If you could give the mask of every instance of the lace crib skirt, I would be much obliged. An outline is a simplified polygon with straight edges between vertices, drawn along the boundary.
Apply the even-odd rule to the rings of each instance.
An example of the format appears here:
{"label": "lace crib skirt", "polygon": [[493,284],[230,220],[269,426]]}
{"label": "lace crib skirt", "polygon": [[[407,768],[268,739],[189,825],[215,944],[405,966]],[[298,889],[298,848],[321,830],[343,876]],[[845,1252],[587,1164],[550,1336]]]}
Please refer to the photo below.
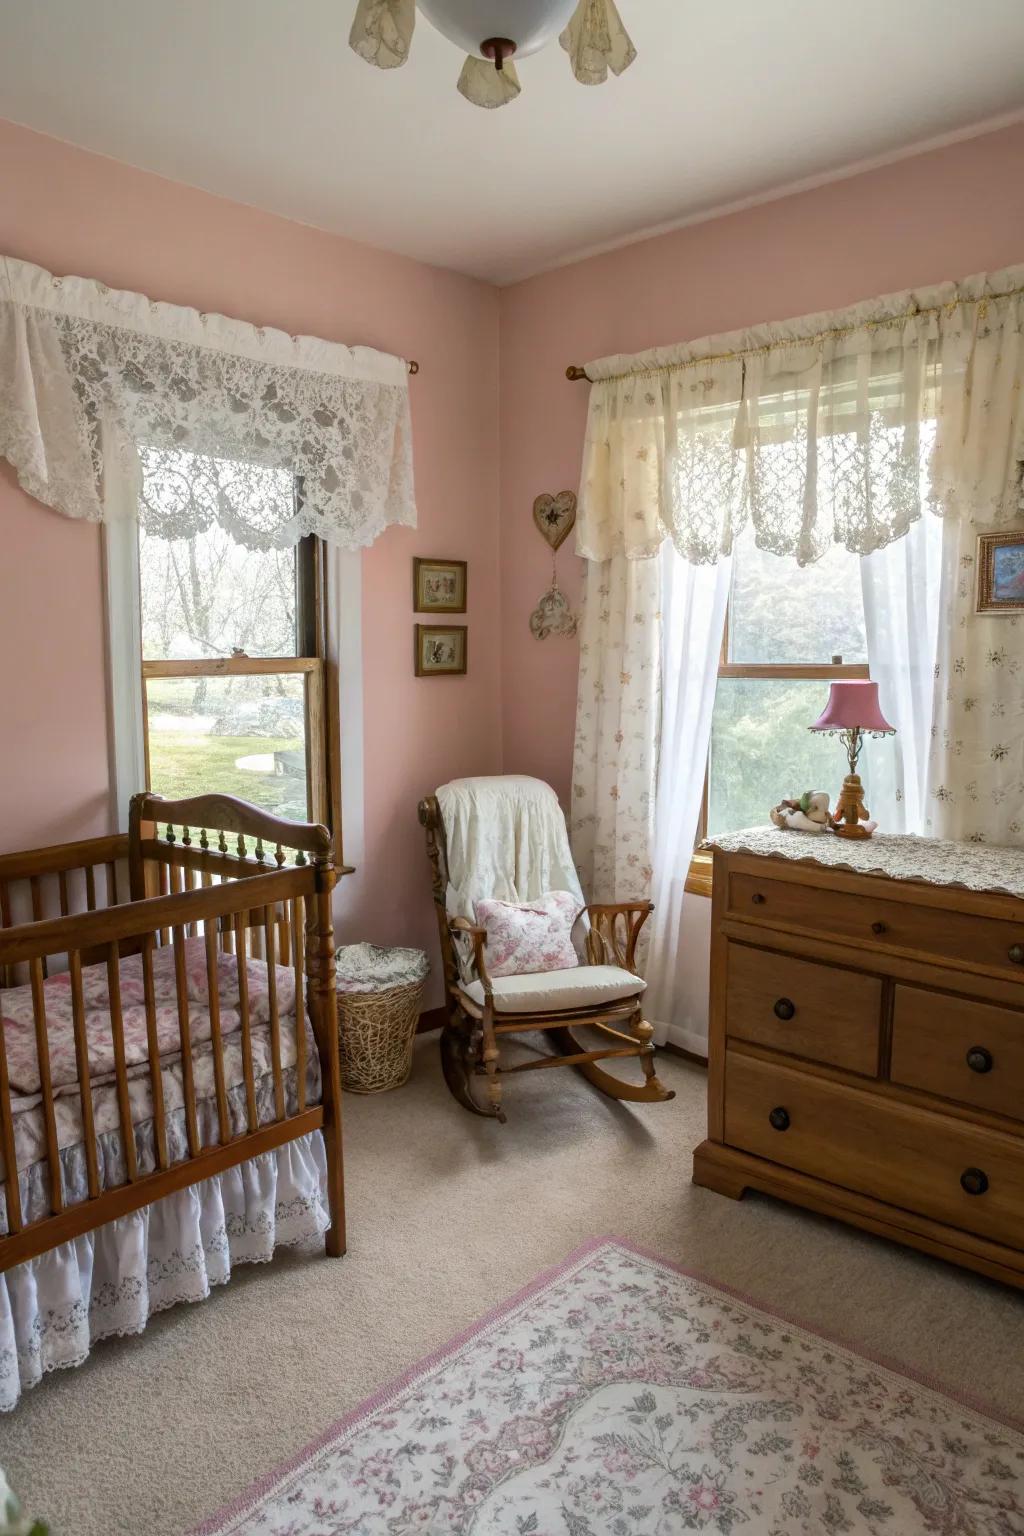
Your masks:
{"label": "lace crib skirt", "polygon": [[270,1261],[277,1246],[317,1247],[330,1223],[326,1192],[326,1164],[322,1132],[314,1131],[57,1247],[0,1275],[0,1412],[13,1409],[23,1389],[36,1385],[47,1371],[83,1363],[97,1339],[143,1331],[150,1315],[181,1301],[205,1300],[213,1286],[228,1282],[233,1264]]}

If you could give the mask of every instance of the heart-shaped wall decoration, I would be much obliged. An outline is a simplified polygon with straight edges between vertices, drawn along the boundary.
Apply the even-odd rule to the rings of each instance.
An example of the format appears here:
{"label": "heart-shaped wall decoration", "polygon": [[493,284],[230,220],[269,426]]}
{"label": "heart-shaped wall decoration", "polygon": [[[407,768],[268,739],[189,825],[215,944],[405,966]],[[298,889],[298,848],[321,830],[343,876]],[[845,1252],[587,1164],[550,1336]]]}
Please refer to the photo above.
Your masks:
{"label": "heart-shaped wall decoration", "polygon": [[533,507],[533,516],[537,528],[554,551],[558,550],[573,528],[576,518],[576,495],[570,491],[562,491],[556,495],[544,494],[536,498]]}

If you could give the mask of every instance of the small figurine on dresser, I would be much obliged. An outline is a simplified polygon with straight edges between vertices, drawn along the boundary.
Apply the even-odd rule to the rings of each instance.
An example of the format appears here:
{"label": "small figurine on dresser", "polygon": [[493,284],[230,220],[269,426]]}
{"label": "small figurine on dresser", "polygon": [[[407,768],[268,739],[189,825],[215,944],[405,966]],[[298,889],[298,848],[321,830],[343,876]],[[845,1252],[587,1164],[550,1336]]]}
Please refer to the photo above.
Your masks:
{"label": "small figurine on dresser", "polygon": [[829,808],[830,798],[826,791],[806,791],[797,799],[785,799],[770,811],[770,820],[778,828],[815,833],[822,833],[830,829],[832,824]]}

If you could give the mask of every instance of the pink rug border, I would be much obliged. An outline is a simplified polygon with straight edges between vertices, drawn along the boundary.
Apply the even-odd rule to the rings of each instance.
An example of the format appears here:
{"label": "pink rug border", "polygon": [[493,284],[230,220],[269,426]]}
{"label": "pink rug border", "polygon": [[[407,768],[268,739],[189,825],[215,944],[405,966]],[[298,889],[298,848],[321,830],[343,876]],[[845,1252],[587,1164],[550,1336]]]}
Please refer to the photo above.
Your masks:
{"label": "pink rug border", "polygon": [[378,1389],[278,1467],[249,1486],[240,1495],[188,1532],[186,1536],[219,1536],[225,1523],[251,1509],[280,1483],[349,1430],[384,1407],[420,1377],[428,1373],[568,1271],[588,1255],[613,1245],[738,1301],[767,1316],[848,1353],[891,1374],[910,1381],[1011,1431],[1024,1435],[1024,1422],[994,1409],[971,1394],[954,1389],[934,1375],[910,1368],[895,1360],[863,1350],[842,1337],[820,1330],[785,1312],[768,1307],[752,1295],[716,1280],[702,1271],[687,1268],[630,1239],[605,1234],[585,1241],[558,1263],[544,1270],[525,1286],[393,1380]]}

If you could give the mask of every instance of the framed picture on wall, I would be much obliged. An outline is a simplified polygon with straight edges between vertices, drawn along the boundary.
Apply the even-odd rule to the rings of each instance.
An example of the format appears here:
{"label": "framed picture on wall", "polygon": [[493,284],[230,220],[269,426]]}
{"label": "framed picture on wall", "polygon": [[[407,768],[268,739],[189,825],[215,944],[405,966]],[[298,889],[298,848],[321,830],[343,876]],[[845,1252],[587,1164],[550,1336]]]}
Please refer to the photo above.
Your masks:
{"label": "framed picture on wall", "polygon": [[1024,532],[981,534],[978,540],[978,581],[976,610],[979,614],[1018,613],[1024,610]]}
{"label": "framed picture on wall", "polygon": [[442,626],[416,624],[415,629],[415,676],[422,677],[465,674],[467,670],[468,652],[467,625]]}
{"label": "framed picture on wall", "polygon": [[467,561],[426,559],[414,557],[414,607],[417,612],[452,613],[465,613],[467,604]]}

